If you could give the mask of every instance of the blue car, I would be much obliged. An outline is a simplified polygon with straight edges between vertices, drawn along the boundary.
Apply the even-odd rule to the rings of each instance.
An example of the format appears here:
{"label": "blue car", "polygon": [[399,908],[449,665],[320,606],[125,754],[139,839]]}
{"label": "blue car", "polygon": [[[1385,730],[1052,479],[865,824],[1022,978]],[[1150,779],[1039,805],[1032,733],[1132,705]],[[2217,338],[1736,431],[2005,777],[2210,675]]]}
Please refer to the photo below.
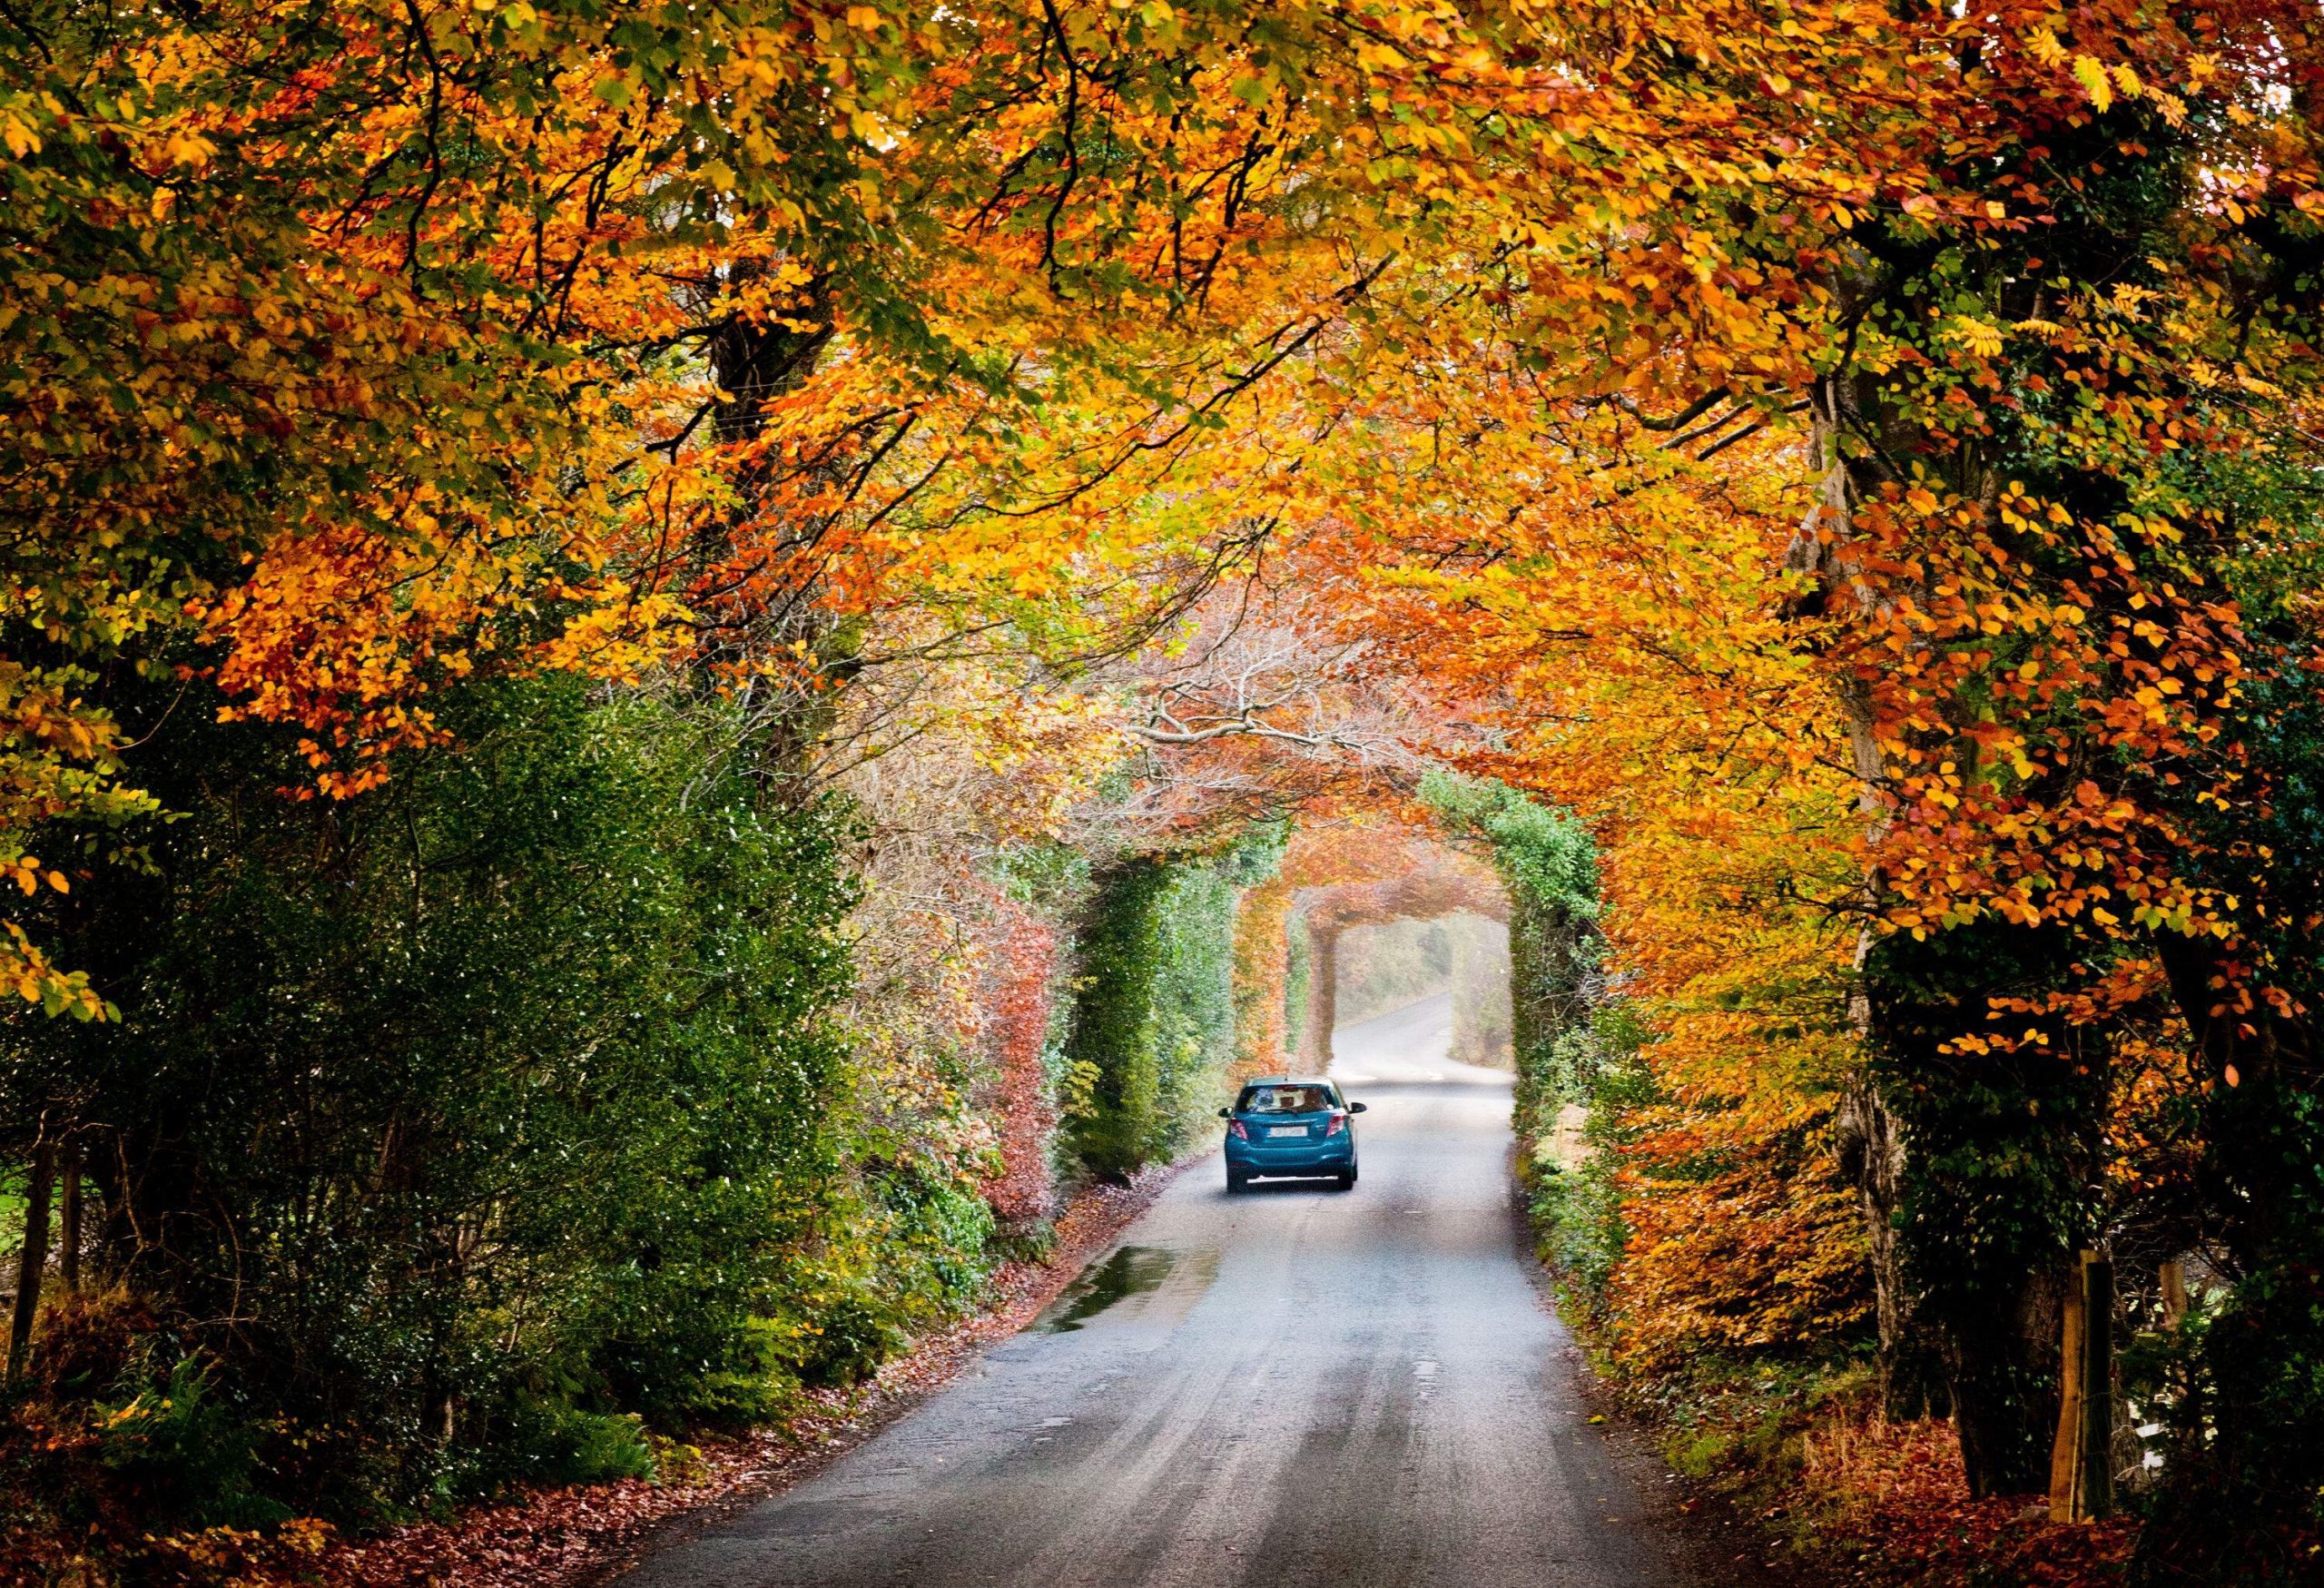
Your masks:
{"label": "blue car", "polygon": [[1218,1111],[1226,1123],[1225,1147],[1226,1191],[1240,1192],[1254,1177],[1332,1178],[1344,1190],[1357,1181],[1358,1164],[1352,1115],[1365,1111],[1366,1104],[1347,1102],[1334,1081],[1318,1079],[1273,1078],[1253,1081],[1243,1088],[1234,1106]]}

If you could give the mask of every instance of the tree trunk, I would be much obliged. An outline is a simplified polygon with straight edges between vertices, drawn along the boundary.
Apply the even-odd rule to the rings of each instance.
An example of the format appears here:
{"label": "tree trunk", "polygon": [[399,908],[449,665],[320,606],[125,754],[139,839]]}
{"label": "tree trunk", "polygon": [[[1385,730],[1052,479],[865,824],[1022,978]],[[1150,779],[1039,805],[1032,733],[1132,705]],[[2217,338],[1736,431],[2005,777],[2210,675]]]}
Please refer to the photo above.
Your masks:
{"label": "tree trunk", "polygon": [[[738,449],[730,472],[736,500],[726,513],[704,519],[689,547],[688,604],[694,610],[697,669],[706,689],[722,692],[732,682],[721,670],[739,666],[753,680],[742,698],[753,702],[759,739],[757,760],[777,787],[803,793],[817,747],[839,718],[839,690],[856,667],[854,629],[839,625],[822,600],[822,564],[814,552],[836,521],[831,510],[798,512],[779,493],[804,475],[820,475],[823,486],[837,486],[836,463],[813,465],[775,445],[749,449],[767,436],[767,405],[807,382],[835,331],[828,276],[808,282],[796,301],[774,311],[732,311],[710,330],[706,349],[720,393],[712,430],[718,442]],[[756,672],[764,658],[788,650],[812,661],[812,678]],[[724,284],[740,296],[765,278],[763,263],[746,261],[730,266]]]}
{"label": "tree trunk", "polygon": [[2324,1160],[2324,1070],[2311,1016],[2269,1008],[2221,1011],[2226,994],[2216,986],[2245,945],[2163,933],[2155,944],[2211,1084],[2204,1099],[2206,1202],[2224,1214],[2219,1232],[2239,1276],[2224,1309],[2208,1322],[2201,1343],[2202,1420],[2181,1417],[2193,1434],[2170,1461],[2131,1579],[2146,1588],[2196,1583],[2292,1583],[2314,1580],[2309,1547],[2318,1494],[2324,1494],[2324,1395],[2318,1390],[2315,1364],[2324,1360],[2324,1269],[2317,1256],[2324,1208],[2316,1166]]}
{"label": "tree trunk", "polygon": [[1905,1420],[1943,1410],[1948,1404],[1916,1316],[1915,1298],[1906,1278],[1899,1220],[1905,1199],[1906,1153],[1902,1124],[1883,1100],[1869,1073],[1860,1069],[1846,1083],[1834,1119],[1836,1142],[1842,1172],[1857,1192],[1874,1284],[1882,1402],[1887,1416]]}
{"label": "tree trunk", "polygon": [[2073,1282],[2066,1287],[2063,1308],[2062,1406],[2053,1449],[2050,1485],[2050,1519],[2058,1523],[2091,1522],[2112,1514],[2112,1417],[2113,1395],[2112,1336],[2114,1296],[2111,1264],[2094,1251],[2082,1253]]}
{"label": "tree trunk", "polygon": [[2077,944],[2070,929],[2020,926],[1988,915],[1918,941],[1905,933],[1881,939],[1866,955],[1865,981],[1871,1026],[1872,1083],[1912,1149],[1900,1178],[1904,1195],[1892,1219],[1911,1297],[1909,1315],[1932,1335],[1962,1445],[1965,1478],[1977,1495],[2044,1492],[2057,1415],[2064,1288],[2075,1253],[2094,1229],[2099,1142],[2106,1111],[2110,1042],[2104,1031],[2073,1025],[2063,1013],[2025,1014],[2012,1023],[2038,1037],[1982,1053],[1958,1051],[1955,1038],[1994,1029],[1985,1018],[1993,997],[2031,998],[2064,981]]}
{"label": "tree trunk", "polygon": [[1939,1331],[1939,1348],[1970,1493],[1980,1497],[2044,1492],[2060,1407],[2066,1280],[2054,1266],[2026,1271],[2014,1282],[1987,1280],[1974,1303],[1948,1307]]}
{"label": "tree trunk", "polygon": [[54,1176],[54,1148],[44,1139],[35,1149],[26,1204],[24,1236],[6,1362],[6,1376],[13,1381],[27,1367],[32,1331],[40,1297],[49,1241],[49,1218],[52,1185]]}
{"label": "tree trunk", "polygon": [[82,1237],[82,1183],[78,1150],[68,1149],[63,1171],[58,1257],[60,1279],[67,1288],[77,1289],[81,1279],[80,1259]]}
{"label": "tree trunk", "polygon": [[[1961,1436],[1965,1478],[1977,1494],[2042,1491],[2055,1420],[2062,1286],[2069,1256],[2087,1233],[2087,1174],[2103,1099],[2104,1040],[2049,1019],[2051,1046],[2040,1052],[1965,1063],[1950,1051],[1952,1038],[1984,1031],[1993,995],[2040,996],[2064,983],[2073,943],[2063,934],[1989,921],[1918,939],[1864,932],[1850,1018],[1866,1044],[1866,1068],[1845,1091],[1836,1121],[1836,1144],[1863,1208],[1874,1280],[1885,1396],[1893,1410],[1908,1415],[1949,1401]],[[1870,584],[1851,536],[1860,486],[1839,442],[1844,430],[1877,430],[1866,394],[1837,379],[1819,385],[1814,404],[1813,452],[1821,473],[1813,503],[1786,554],[1786,567],[1816,581],[1797,614],[1854,611],[1876,624],[1896,600],[1921,595],[1910,583]],[[1891,778],[1873,685],[1851,670],[1835,681],[1873,861],[1863,878],[1862,906],[1875,916],[1889,898],[1876,854],[1887,833]]]}
{"label": "tree trunk", "polygon": [[[1857,980],[1849,998],[1848,1018],[1868,1058],[1844,1087],[1834,1119],[1835,1145],[1843,1174],[1856,1190],[1874,1287],[1882,1398],[1888,1415],[1900,1418],[1928,1415],[1946,1401],[1935,1353],[1920,1318],[1906,1267],[1903,1228],[1909,1160],[1905,1124],[1885,1099],[1869,1063],[1875,1043],[1872,992],[1863,975],[1876,940],[1869,924],[1859,932],[1855,960]],[[1840,538],[1853,521],[1852,481],[1837,441],[1844,398],[1837,383],[1827,383],[1814,409],[1811,456],[1821,475],[1813,500],[1784,557],[1787,570],[1814,576],[1817,589],[1800,607],[1823,611],[1842,597],[1874,599],[1858,583]],[[1886,830],[1888,767],[1877,736],[1872,692],[1860,679],[1842,678],[1834,689],[1857,783],[1857,811],[1866,824],[1867,845],[1876,846]],[[1862,879],[1862,902],[1868,912],[1879,905],[1883,885],[1876,869]]]}
{"label": "tree trunk", "polygon": [[1309,922],[1310,949],[1306,1016],[1302,1031],[1300,1060],[1302,1068],[1319,1074],[1329,1068],[1334,1053],[1338,973],[1336,952],[1339,931]]}
{"label": "tree trunk", "polygon": [[[764,432],[766,403],[804,383],[833,334],[829,280],[826,276],[808,284],[803,301],[779,313],[731,314],[712,330],[707,343],[713,371],[723,395],[713,423],[719,440],[731,442],[752,439]],[[740,292],[764,278],[764,267],[753,262],[734,266],[727,285]]]}

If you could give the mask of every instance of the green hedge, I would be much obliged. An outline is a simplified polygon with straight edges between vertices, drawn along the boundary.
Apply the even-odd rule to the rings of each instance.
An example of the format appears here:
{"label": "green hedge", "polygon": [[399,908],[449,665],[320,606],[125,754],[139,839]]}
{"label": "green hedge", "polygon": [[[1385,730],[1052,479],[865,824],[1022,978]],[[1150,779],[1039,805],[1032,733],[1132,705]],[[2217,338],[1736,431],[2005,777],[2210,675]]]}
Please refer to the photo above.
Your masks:
{"label": "green hedge", "polygon": [[[102,1373],[53,1388],[63,1402],[199,1409],[210,1476],[187,1471],[167,1418],[131,1419],[108,1460],[172,1502],[155,1525],[249,1518],[274,1501],[354,1518],[533,1479],[638,1471],[646,1458],[635,1419],[673,1428],[763,1415],[792,1384],[862,1369],[864,1351],[801,1326],[841,1275],[897,1267],[849,1244],[891,1247],[923,1289],[956,1287],[986,1228],[933,1188],[869,1181],[844,1160],[847,1059],[829,1018],[851,975],[838,928],[852,901],[845,811],[772,804],[733,745],[743,726],[726,708],[593,700],[577,683],[552,681],[465,688],[444,702],[460,752],[418,758],[382,791],[346,804],[281,797],[300,777],[290,747],[188,707],[147,764],[176,820],[152,832],[149,871],[113,878],[73,945],[123,1010],[120,1026],[15,1028],[0,1058],[0,1107],[25,1111],[68,1097],[87,1128],[108,1249],[95,1259],[150,1315],[89,1321]],[[858,1285],[876,1346],[905,1298]]]}
{"label": "green hedge", "polygon": [[1591,1027],[1592,984],[1600,967],[1598,859],[1588,826],[1569,813],[1550,809],[1506,784],[1432,771],[1422,779],[1420,796],[1444,832],[1485,843],[1510,899],[1513,1048],[1518,1071],[1517,1104],[1520,1133],[1529,1139],[1544,1129],[1562,1103],[1590,1101],[1590,1078],[1576,1070],[1591,1048],[1585,1039]]}
{"label": "green hedge", "polygon": [[1223,855],[1194,858],[1141,857],[1098,876],[1080,935],[1080,984],[1064,1050],[1068,1063],[1066,1143],[1079,1166],[1098,1178],[1117,1180],[1174,1157],[1187,1145],[1204,1110],[1216,1105],[1219,1079],[1235,1054],[1236,1023],[1232,980],[1232,937],[1236,905],[1241,890],[1270,874],[1279,861],[1286,833],[1274,824],[1255,829]]}

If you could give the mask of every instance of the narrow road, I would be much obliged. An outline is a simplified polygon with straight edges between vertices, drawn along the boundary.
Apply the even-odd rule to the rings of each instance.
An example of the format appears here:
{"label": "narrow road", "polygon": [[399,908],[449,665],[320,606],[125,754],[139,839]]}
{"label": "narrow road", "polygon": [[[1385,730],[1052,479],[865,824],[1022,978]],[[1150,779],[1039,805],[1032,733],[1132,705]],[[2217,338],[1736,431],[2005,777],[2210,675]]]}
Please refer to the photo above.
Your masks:
{"label": "narrow road", "polygon": [[[1043,1588],[1069,1584],[1115,1588],[1688,1588],[1655,1520],[1579,1400],[1567,1339],[1530,1272],[1511,1198],[1508,1078],[1454,1065],[1444,1080],[1360,1085],[1353,1078],[1386,1034],[1352,1026],[1339,1036],[1344,1085],[1372,1107],[1360,1122],[1361,1184],[1347,1193],[1288,1182],[1227,1198],[1215,1159],[1194,1164],[1040,1322],[990,1354],[956,1385],[812,1480],[644,1562],[620,1588]],[[1401,1011],[1376,1022],[1425,1044],[1424,1021]]]}
{"label": "narrow road", "polygon": [[1348,1088],[1420,1082],[1463,1082],[1507,1088],[1512,1080],[1507,1072],[1455,1061],[1449,1058],[1453,1016],[1452,993],[1438,993],[1364,1022],[1338,1027],[1334,1035],[1334,1074]]}

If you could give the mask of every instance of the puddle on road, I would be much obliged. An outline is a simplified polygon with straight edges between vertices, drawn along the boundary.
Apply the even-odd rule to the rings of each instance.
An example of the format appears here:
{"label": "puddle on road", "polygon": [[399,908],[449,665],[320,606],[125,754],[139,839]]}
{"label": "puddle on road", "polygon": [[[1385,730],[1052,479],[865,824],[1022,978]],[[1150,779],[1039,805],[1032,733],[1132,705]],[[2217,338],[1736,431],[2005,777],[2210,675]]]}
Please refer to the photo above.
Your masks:
{"label": "puddle on road", "polygon": [[1052,1334],[1076,1331],[1126,1301],[1147,1297],[1125,1311],[1152,1322],[1175,1322],[1199,1299],[1216,1277],[1219,1255],[1214,1251],[1182,1252],[1126,1245],[1079,1277],[1033,1326],[1035,1332]]}
{"label": "puddle on road", "polygon": [[1157,1289],[1177,1265],[1177,1254],[1163,1249],[1125,1246],[1077,1279],[1035,1326],[1040,1333],[1059,1333],[1078,1331],[1091,1318],[1129,1297],[1147,1294]]}

